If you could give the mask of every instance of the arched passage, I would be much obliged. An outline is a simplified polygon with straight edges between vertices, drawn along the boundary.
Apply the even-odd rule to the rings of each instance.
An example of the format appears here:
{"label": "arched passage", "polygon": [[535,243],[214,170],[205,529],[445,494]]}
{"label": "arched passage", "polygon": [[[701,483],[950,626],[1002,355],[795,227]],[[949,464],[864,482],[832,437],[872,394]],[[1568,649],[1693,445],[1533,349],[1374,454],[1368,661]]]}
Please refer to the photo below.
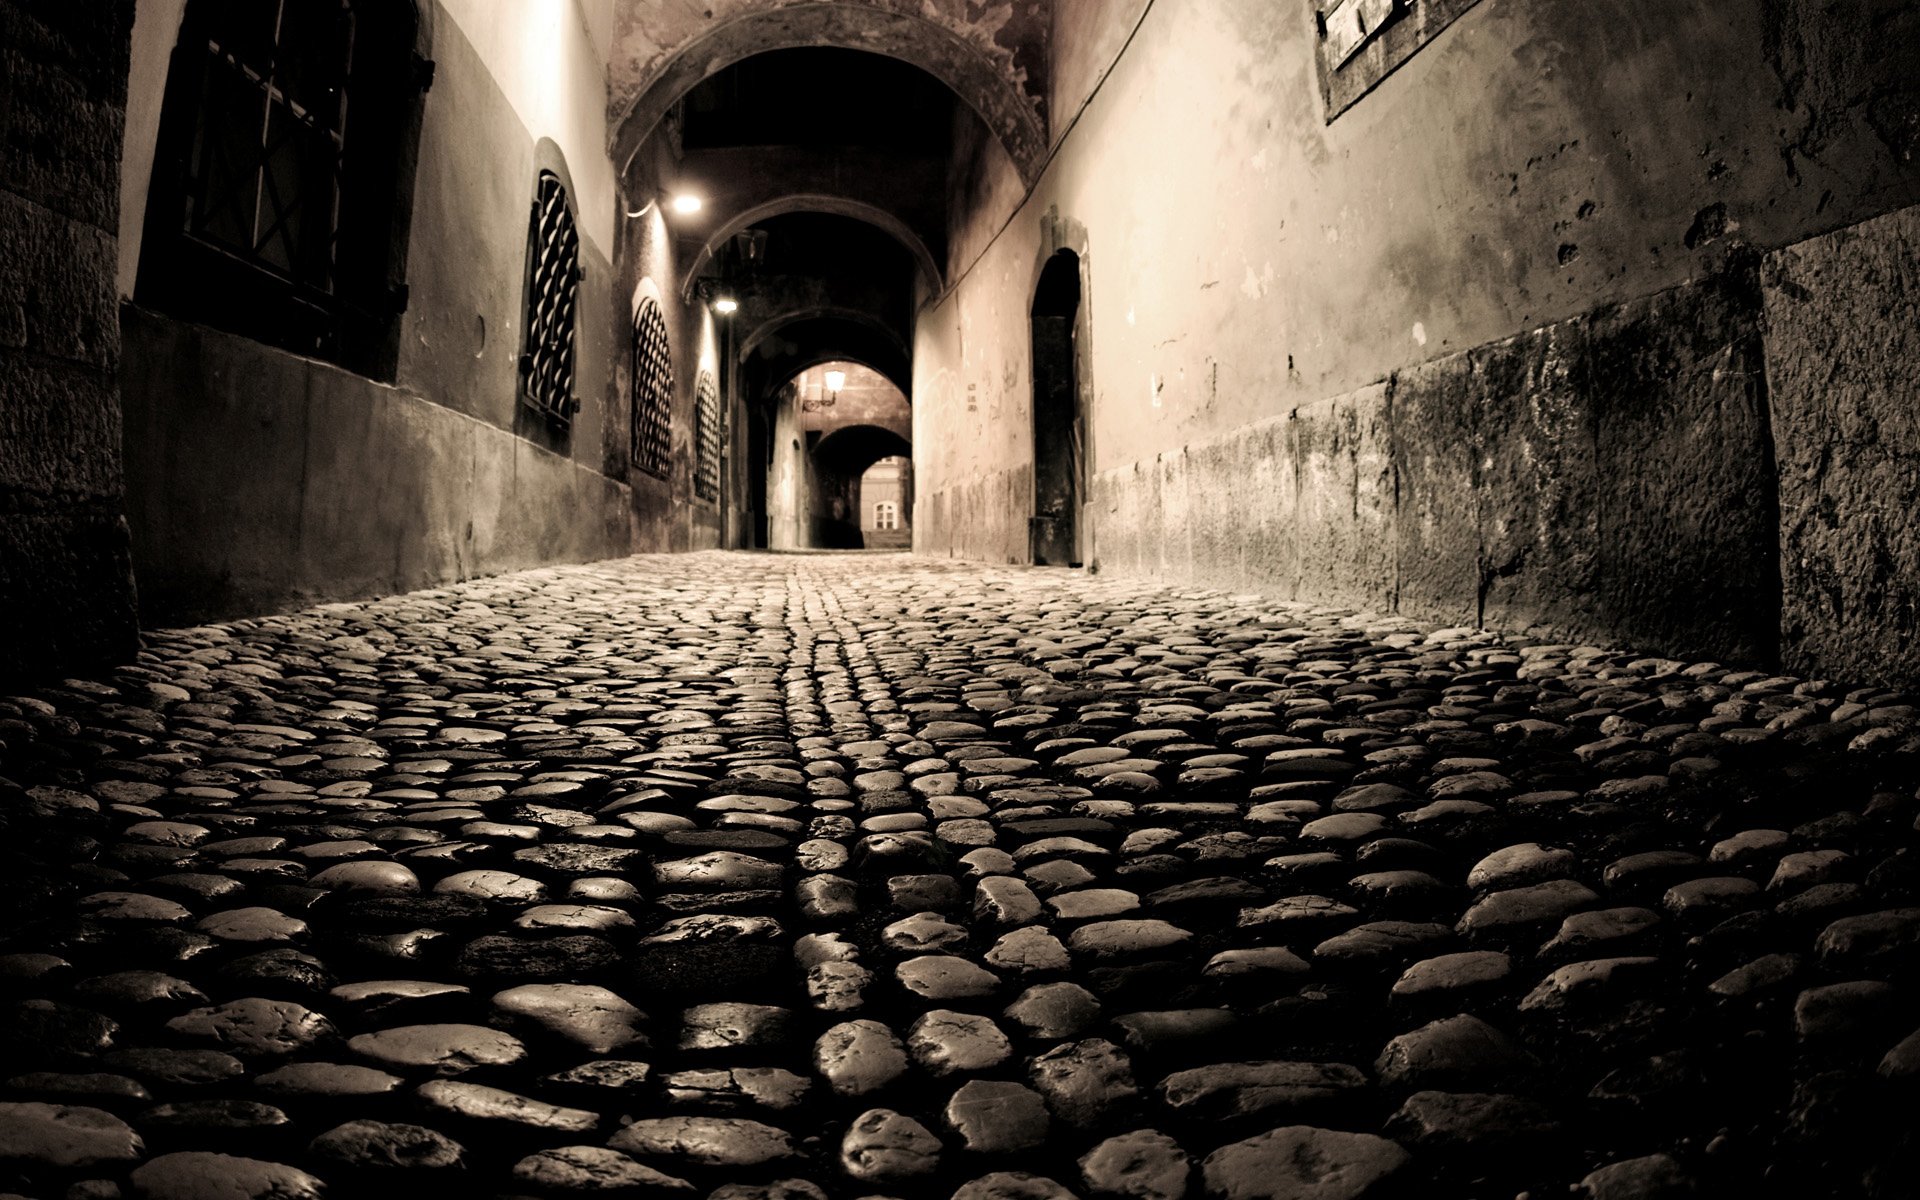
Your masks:
{"label": "arched passage", "polygon": [[754,334],[756,339],[740,353],[750,396],[764,396],[810,368],[840,359],[877,371],[903,393],[912,385],[907,349],[891,334],[872,320],[840,314],[824,315],[809,314]]}
{"label": "arched passage", "polygon": [[[882,374],[852,362],[840,359],[801,371],[784,382],[765,409],[771,440],[765,486],[771,549],[841,549],[861,546],[861,480],[880,459],[911,460],[911,410],[905,393]],[[903,465],[900,477],[910,487],[910,470]]]}
{"label": "arched passage", "polygon": [[613,158],[623,173],[645,140],[676,102],[700,81],[744,58],[767,51],[812,46],[830,46],[879,54],[917,66],[941,81],[983,121],[1027,181],[1035,179],[1047,149],[1040,100],[1014,84],[1015,63],[1004,49],[991,56],[979,40],[942,21],[909,12],[892,11],[869,4],[834,0],[752,11],[716,22],[702,33],[642,58],[634,91],[616,123]]}
{"label": "arched passage", "polygon": [[739,233],[761,222],[790,213],[822,213],[845,217],[862,222],[891,236],[911,255],[916,268],[924,277],[929,287],[938,288],[943,276],[937,261],[919,234],[903,220],[878,205],[843,196],[820,193],[800,193],[768,200],[724,218],[687,266],[682,287],[683,296],[690,297],[696,281],[707,271],[720,249]]}

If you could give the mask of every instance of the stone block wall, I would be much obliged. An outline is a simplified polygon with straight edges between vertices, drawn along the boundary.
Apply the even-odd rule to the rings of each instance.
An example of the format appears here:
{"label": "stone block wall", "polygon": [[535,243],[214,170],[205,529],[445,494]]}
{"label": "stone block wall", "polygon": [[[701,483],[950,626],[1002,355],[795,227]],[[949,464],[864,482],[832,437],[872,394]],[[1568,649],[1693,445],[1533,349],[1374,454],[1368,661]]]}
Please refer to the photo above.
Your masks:
{"label": "stone block wall", "polygon": [[138,643],[123,496],[118,368],[121,345],[115,311],[119,160],[132,10],[131,0],[0,0],[0,680],[82,668],[129,658]]}
{"label": "stone block wall", "polygon": [[1862,678],[1920,679],[1920,208],[1910,208],[1781,250],[1767,259],[1763,273],[1767,335],[1767,375],[1779,469],[1783,658],[1789,669]]}
{"label": "stone block wall", "polygon": [[1771,453],[1760,354],[1759,291],[1744,272],[1654,295],[1396,372],[1383,381],[1174,453],[1095,476],[1101,569],[1158,574],[1454,622],[1635,643],[1675,654],[1761,662],[1776,654],[1778,609]]}

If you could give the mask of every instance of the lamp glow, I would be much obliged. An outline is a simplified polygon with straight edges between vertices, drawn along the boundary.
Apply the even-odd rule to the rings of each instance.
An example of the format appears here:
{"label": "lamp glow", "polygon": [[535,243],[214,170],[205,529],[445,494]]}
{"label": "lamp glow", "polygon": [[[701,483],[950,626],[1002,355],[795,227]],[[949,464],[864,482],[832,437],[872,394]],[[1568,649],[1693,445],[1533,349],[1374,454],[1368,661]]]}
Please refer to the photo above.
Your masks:
{"label": "lamp glow", "polygon": [[716,313],[725,314],[730,314],[736,311],[739,306],[737,300],[727,297],[723,297],[714,301],[712,307]]}
{"label": "lamp glow", "polygon": [[847,378],[846,372],[839,370],[829,370],[824,373],[824,379],[826,388],[829,392],[836,393],[840,392],[845,386]]}
{"label": "lamp glow", "polygon": [[697,195],[683,193],[672,197],[671,206],[674,212],[681,214],[691,214],[700,211],[703,206],[703,200]]}

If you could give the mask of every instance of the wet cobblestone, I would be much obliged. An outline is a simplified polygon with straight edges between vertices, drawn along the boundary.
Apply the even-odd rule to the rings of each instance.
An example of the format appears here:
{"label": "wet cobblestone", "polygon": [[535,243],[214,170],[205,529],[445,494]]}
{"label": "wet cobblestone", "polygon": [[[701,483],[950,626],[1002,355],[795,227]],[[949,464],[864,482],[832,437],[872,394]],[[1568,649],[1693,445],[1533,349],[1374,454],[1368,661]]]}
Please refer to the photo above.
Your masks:
{"label": "wet cobblestone", "polygon": [[1,698],[0,1190],[45,1197],[386,1195],[829,1197],[1913,1196],[1920,1193],[1920,1004],[1919,708],[1905,694],[1150,583],[899,558],[704,554],[535,571],[405,596],[150,636],[140,661],[111,675]]}

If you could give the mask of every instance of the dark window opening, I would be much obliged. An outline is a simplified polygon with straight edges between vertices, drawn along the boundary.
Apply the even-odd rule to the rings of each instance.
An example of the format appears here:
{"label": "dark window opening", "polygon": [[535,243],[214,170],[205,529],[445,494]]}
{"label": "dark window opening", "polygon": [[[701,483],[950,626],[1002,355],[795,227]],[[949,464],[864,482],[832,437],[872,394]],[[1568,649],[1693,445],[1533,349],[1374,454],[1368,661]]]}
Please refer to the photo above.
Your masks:
{"label": "dark window opening", "polygon": [[659,304],[650,297],[643,298],[633,320],[631,344],[631,461],[637,469],[661,479],[668,477],[670,466],[671,432],[672,362],[666,323]]}
{"label": "dark window opening", "polygon": [[1081,297],[1080,259],[1073,251],[1059,250],[1046,262],[1038,283],[1031,312],[1032,344],[1034,489],[1033,512],[1029,522],[1030,550],[1035,565],[1079,565],[1079,515],[1084,486],[1084,437],[1077,372],[1076,336]]}
{"label": "dark window opening", "polygon": [[703,370],[699,374],[696,383],[694,436],[695,442],[695,466],[694,487],[697,497],[708,500],[718,500],[720,493],[721,456],[721,422],[717,383],[713,372]]}
{"label": "dark window opening", "polygon": [[397,318],[407,295],[402,281],[412,156],[417,144],[420,95],[431,67],[415,57],[416,15],[412,4],[373,0],[191,0],[171,65],[146,219],[135,299],[151,308],[389,379],[397,357]]}
{"label": "dark window opening", "polygon": [[578,286],[581,279],[580,242],[564,184],[554,172],[540,171],[530,218],[525,349],[520,360],[522,401],[557,429],[566,429],[580,406],[575,393],[575,322]]}
{"label": "dark window opening", "polygon": [[1318,46],[1319,77],[1329,123],[1373,89],[1479,0],[1313,0]]}

